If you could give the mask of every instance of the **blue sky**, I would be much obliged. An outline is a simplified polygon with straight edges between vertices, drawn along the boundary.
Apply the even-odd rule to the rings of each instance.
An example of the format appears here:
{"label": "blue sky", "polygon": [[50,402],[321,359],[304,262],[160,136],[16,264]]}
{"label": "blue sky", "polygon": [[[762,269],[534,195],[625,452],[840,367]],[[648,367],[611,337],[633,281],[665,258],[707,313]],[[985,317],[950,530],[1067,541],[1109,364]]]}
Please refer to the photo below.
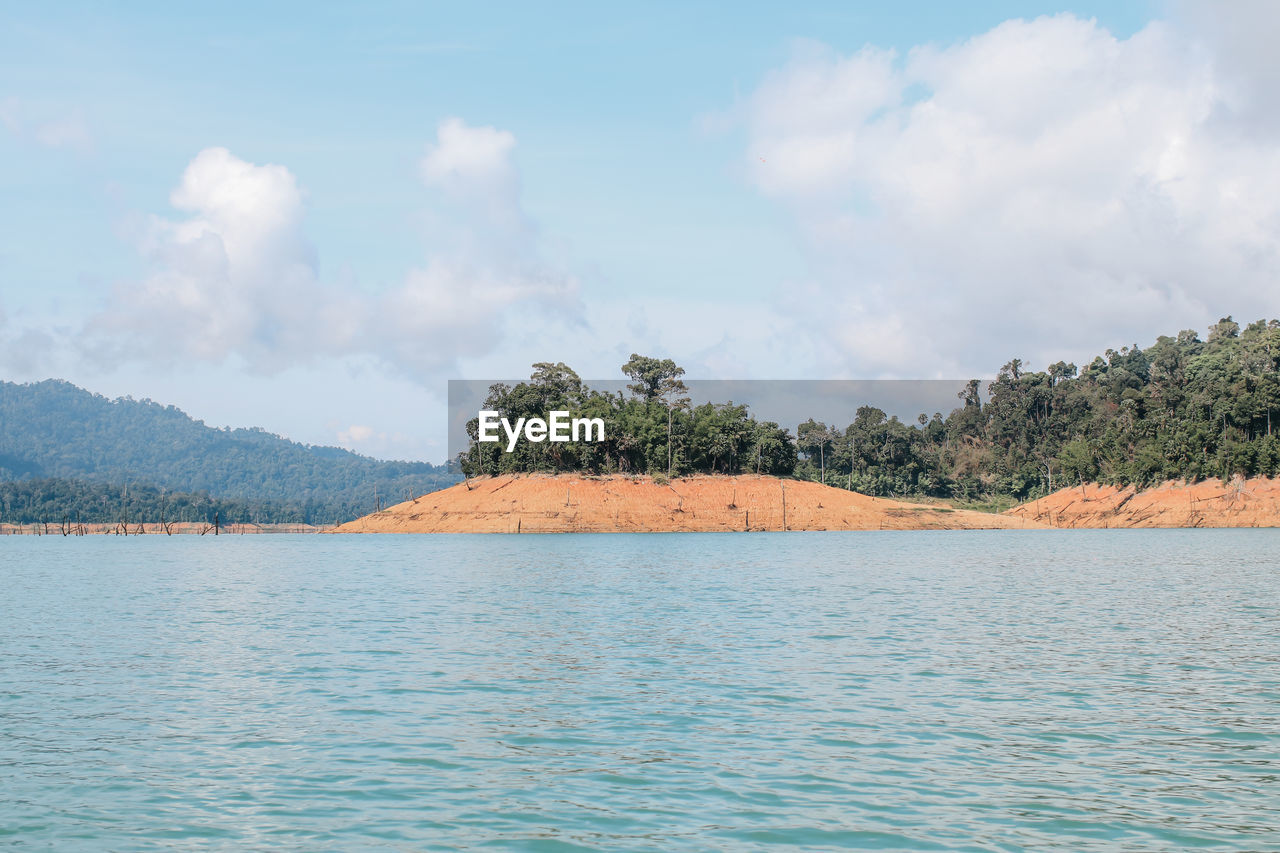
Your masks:
{"label": "blue sky", "polygon": [[[329,270],[348,266],[368,283],[391,281],[423,256],[413,225],[424,195],[410,178],[425,143],[445,116],[504,128],[516,134],[528,205],[548,232],[570,235],[581,259],[609,265],[625,286],[681,293],[690,287],[735,291],[742,286],[768,288],[797,260],[771,209],[733,175],[739,142],[732,134],[703,131],[701,117],[726,110],[769,69],[786,61],[794,38],[812,38],[849,51],[868,43],[905,50],[924,42],[959,40],[1009,19],[1062,11],[1051,3],[815,4],[805,9],[780,8],[781,4],[667,4],[629,10],[588,3],[561,5],[549,12],[535,4],[488,5],[399,3],[320,7],[310,4],[225,4],[179,15],[170,3],[86,4],[10,4],[0,45],[0,80],[34,117],[82,121],[90,150],[72,155],[0,138],[6,168],[3,216],[5,271],[12,270],[15,299],[64,291],[70,283],[136,273],[137,255],[115,237],[118,217],[163,210],[177,175],[198,150],[221,144],[249,161],[286,163],[310,191],[309,229]],[[1071,8],[1125,35],[1144,24],[1150,4],[1101,3]],[[69,235],[94,258],[68,257],[58,249]],[[745,236],[763,249],[758,255],[726,250]]]}
{"label": "blue sky", "polygon": [[[343,444],[375,455],[433,458],[443,440],[445,379],[524,375],[531,360],[567,360],[587,376],[611,376],[631,350],[672,356],[706,378],[776,378],[991,375],[1007,357],[1075,357],[1235,314],[1275,310],[1262,286],[1274,262],[1270,228],[1241,240],[1221,234],[1207,190],[1261,174],[1256,199],[1231,196],[1252,222],[1270,223],[1275,211],[1264,198],[1278,150],[1262,85],[1274,71],[1253,41],[1275,30],[1268,5],[1241,3],[1218,15],[1189,4],[1128,3],[738,4],[352,4],[226,4],[194,10],[166,4],[4,4],[0,55],[0,376],[21,381],[59,375],[98,391],[170,401],[215,424],[260,425],[306,442]],[[1211,289],[1213,271],[1241,282],[1219,299]],[[1076,292],[1076,310],[1045,310],[1059,294]]]}

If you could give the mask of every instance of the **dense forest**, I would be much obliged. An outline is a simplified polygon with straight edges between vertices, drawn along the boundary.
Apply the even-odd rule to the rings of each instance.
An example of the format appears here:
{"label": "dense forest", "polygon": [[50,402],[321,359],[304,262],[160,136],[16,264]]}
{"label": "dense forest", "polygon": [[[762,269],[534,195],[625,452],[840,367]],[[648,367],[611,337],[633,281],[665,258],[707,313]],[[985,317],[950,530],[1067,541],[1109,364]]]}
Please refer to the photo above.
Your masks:
{"label": "dense forest", "polygon": [[605,423],[605,441],[566,443],[520,441],[509,454],[501,444],[477,442],[479,421],[473,418],[467,425],[471,446],[459,459],[463,472],[469,476],[515,472],[555,471],[628,472],[672,476],[695,472],[737,473],[748,472],[788,476],[794,472],[797,460],[796,446],[789,432],[774,422],[754,420],[746,406],[729,403],[692,406],[681,378],[685,372],[671,360],[633,355],[622,370],[632,381],[628,393],[597,392],[585,386],[577,373],[563,363],[537,363],[529,383],[493,384],[483,406],[514,422],[521,417],[544,417],[552,410],[569,411],[574,417],[601,418]]}
{"label": "dense forest", "polygon": [[153,486],[134,484],[119,485],[63,479],[26,479],[0,483],[0,521],[19,524],[48,523],[92,524],[188,522],[231,524],[268,521],[272,523],[288,522],[296,512],[265,502],[213,498],[207,493],[170,492]]}
{"label": "dense forest", "polygon": [[1205,341],[1193,330],[1159,338],[1152,346],[1111,349],[1082,368],[1061,361],[1037,372],[1017,358],[1006,363],[987,386],[975,379],[958,391],[958,406],[949,413],[922,413],[910,424],[873,407],[860,407],[853,422],[842,427],[808,420],[792,435],[774,423],[756,421],[745,406],[730,403],[690,406],[682,371],[674,362],[635,355],[621,370],[630,378],[629,393],[604,394],[589,390],[566,364],[537,363],[529,383],[493,385],[485,406],[513,419],[564,408],[576,417],[601,417],[606,423],[606,442],[567,444],[521,442],[510,455],[495,444],[475,443],[477,421],[468,424],[472,447],[460,459],[466,475],[527,471],[634,472],[670,476],[692,473],[764,473],[795,476],[874,495],[943,497],[972,501],[1027,499],[1082,481],[1146,485],[1166,480],[1280,474],[1280,442],[1273,432],[1273,420],[1280,415],[1280,321],[1258,321],[1242,328],[1230,316],[1211,326]]}
{"label": "dense forest", "polygon": [[[454,467],[414,462],[384,462],[334,447],[305,446],[258,429],[215,429],[193,419],[175,407],[128,399],[111,400],[58,380],[27,384],[0,383],[0,482],[75,481],[51,487],[70,495],[80,495],[56,514],[82,512],[86,524],[104,506],[94,498],[93,484],[112,486],[101,495],[120,494],[120,487],[131,485],[140,496],[148,489],[197,496],[203,493],[241,509],[234,521],[328,523],[353,519],[385,504],[450,485],[461,478]],[[11,500],[26,504],[39,500],[31,485],[10,488]],[[8,511],[0,520],[15,520]]]}

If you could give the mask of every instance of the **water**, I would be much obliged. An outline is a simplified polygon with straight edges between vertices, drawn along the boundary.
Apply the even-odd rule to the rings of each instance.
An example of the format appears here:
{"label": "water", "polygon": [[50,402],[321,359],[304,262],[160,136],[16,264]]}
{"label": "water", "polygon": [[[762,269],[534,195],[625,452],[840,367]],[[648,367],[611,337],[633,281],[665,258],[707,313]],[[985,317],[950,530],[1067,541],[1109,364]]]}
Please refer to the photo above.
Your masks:
{"label": "water", "polygon": [[1280,849],[1280,531],[1046,531],[625,536],[3,538],[0,549],[0,845],[82,850],[291,849],[749,850],[753,849],[1066,850]]}

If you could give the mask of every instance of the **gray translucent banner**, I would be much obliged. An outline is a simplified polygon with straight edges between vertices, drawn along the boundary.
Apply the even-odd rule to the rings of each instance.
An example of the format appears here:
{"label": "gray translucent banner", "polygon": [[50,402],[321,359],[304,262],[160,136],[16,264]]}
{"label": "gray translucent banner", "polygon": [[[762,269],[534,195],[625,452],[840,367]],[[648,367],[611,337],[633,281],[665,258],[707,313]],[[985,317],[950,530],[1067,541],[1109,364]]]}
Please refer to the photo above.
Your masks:
{"label": "gray translucent banner", "polygon": [[[773,421],[795,433],[796,427],[810,418],[842,429],[853,421],[858,407],[872,406],[913,425],[919,415],[940,413],[944,416],[963,404],[960,396],[970,380],[707,380],[687,379],[688,395],[694,406],[706,403],[747,405],[751,414],[760,421]],[[500,380],[450,380],[448,384],[448,446],[450,460],[468,449],[467,422],[478,415],[491,385],[498,383],[514,386],[529,379]],[[597,392],[629,394],[626,379],[611,380],[583,380],[584,385]],[[986,400],[986,382],[981,382],[981,399]]]}

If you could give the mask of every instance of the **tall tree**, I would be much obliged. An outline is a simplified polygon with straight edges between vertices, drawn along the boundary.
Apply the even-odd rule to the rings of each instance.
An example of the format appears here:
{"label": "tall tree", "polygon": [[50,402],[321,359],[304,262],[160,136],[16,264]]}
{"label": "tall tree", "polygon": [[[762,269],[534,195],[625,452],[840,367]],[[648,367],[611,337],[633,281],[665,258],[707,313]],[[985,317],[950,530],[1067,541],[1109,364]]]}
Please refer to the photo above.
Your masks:
{"label": "tall tree", "polygon": [[834,434],[829,425],[810,419],[799,425],[797,432],[797,446],[811,457],[816,453],[819,458],[820,482],[825,484],[825,461],[826,453],[834,438]]}
{"label": "tall tree", "polygon": [[633,353],[627,363],[622,366],[622,372],[634,381],[628,387],[634,394],[648,402],[660,401],[667,408],[667,476],[671,476],[674,462],[673,419],[675,409],[686,409],[691,401],[687,395],[688,389],[680,378],[686,372],[671,359],[657,359]]}

